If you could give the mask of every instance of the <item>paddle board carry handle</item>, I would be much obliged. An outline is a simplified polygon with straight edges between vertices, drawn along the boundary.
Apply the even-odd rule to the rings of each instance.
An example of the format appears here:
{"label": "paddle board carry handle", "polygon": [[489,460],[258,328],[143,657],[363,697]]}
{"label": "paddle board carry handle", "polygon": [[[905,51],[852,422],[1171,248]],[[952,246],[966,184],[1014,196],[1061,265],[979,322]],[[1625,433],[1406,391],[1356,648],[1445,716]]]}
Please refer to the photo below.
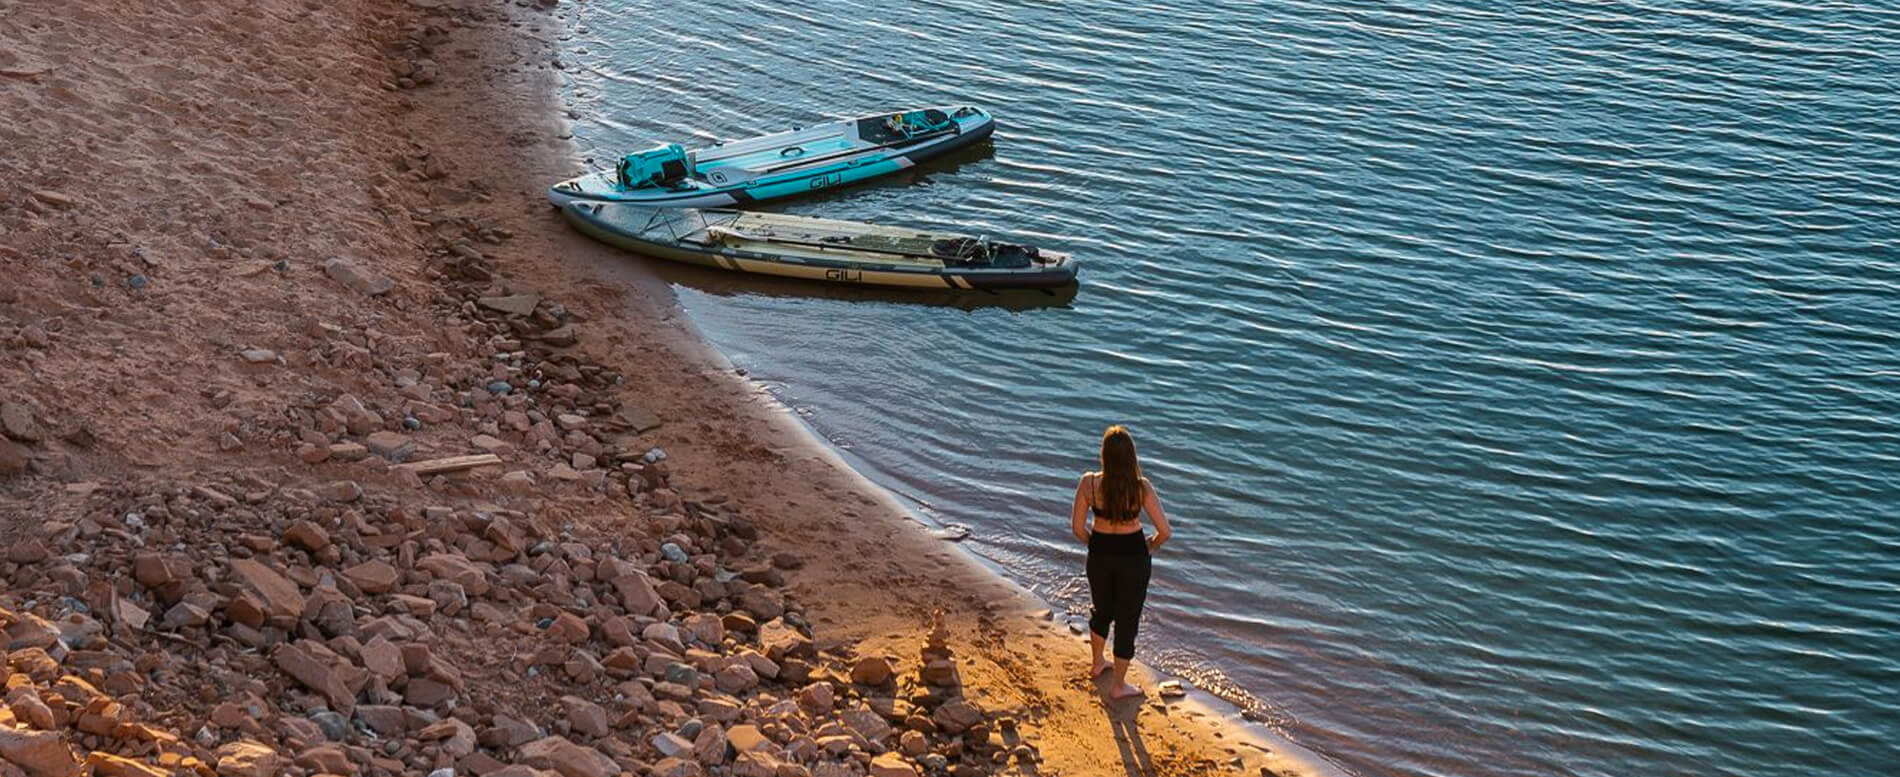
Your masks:
{"label": "paddle board carry handle", "polygon": [[781,150],[780,154],[782,158],[792,158],[802,156],[806,151],[800,146],[791,146]]}

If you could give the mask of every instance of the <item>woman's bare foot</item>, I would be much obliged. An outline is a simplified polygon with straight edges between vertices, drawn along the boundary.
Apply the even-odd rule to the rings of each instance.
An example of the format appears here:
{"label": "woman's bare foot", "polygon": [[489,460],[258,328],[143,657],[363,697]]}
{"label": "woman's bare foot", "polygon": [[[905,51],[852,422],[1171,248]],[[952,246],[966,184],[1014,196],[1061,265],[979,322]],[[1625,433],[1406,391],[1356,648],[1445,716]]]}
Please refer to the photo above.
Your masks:
{"label": "woman's bare foot", "polygon": [[1109,670],[1113,667],[1113,663],[1106,659],[1096,659],[1089,675],[1092,678],[1100,676]]}
{"label": "woman's bare foot", "polygon": [[1118,699],[1144,695],[1144,691],[1139,686],[1123,682],[1114,687],[1109,690],[1108,694],[1111,699]]}

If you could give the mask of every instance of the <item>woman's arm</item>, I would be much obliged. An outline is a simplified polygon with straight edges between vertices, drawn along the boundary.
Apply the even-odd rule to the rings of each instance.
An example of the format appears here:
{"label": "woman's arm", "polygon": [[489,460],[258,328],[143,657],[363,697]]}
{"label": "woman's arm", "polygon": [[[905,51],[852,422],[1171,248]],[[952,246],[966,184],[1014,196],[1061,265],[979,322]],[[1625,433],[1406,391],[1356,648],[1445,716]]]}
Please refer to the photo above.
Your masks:
{"label": "woman's arm", "polygon": [[1078,541],[1086,545],[1089,540],[1087,521],[1088,509],[1092,496],[1091,479],[1085,474],[1079,481],[1072,506],[1072,532]]}
{"label": "woman's arm", "polygon": [[1151,553],[1162,547],[1172,536],[1170,525],[1161,504],[1157,493],[1151,483],[1144,476],[1143,480],[1144,492],[1144,508],[1155,525],[1156,532],[1147,542]]}

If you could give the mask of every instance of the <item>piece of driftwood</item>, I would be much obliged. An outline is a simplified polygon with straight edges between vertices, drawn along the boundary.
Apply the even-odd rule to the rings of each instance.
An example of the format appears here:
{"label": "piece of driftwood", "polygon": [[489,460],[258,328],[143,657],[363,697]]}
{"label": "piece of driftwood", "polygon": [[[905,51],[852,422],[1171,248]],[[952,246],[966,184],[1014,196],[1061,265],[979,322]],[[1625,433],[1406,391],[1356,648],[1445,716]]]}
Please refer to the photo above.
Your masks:
{"label": "piece of driftwood", "polygon": [[443,458],[400,464],[396,468],[411,471],[418,475],[430,475],[463,470],[486,465],[499,465],[503,461],[495,454],[479,454]]}

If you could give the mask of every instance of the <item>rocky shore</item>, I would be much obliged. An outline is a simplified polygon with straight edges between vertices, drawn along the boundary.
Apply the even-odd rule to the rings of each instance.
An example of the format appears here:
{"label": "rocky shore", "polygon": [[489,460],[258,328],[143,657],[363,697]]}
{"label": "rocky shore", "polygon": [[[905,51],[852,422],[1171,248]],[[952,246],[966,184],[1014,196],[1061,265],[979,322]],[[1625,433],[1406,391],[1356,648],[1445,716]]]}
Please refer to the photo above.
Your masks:
{"label": "rocky shore", "polygon": [[0,315],[0,615],[9,674],[0,719],[0,776],[382,774],[599,777],[1267,773],[1274,754],[1178,703],[1106,705],[1077,671],[1084,649],[1030,600],[923,532],[696,344],[658,283],[628,276],[630,261],[571,236],[540,200],[540,187],[572,166],[553,93],[560,5],[469,0],[165,1],[129,11],[99,0],[0,11],[0,115],[26,117],[0,129]]}
{"label": "rocky shore", "polygon": [[[187,484],[87,485],[84,512],[48,523],[10,547],[0,571],[15,609],[0,610],[8,648],[6,706],[0,709],[0,756],[25,775],[109,775],[444,774],[593,777],[621,774],[740,776],[977,774],[1037,764],[1037,752],[1012,719],[962,696],[953,652],[940,631],[921,644],[919,659],[863,654],[838,641],[814,642],[797,600],[785,594],[781,570],[802,565],[795,553],[758,558],[754,523],[718,505],[683,501],[669,488],[664,462],[626,465],[634,498],[611,532],[492,505],[415,505],[346,479],[296,487],[251,474]],[[312,414],[347,439],[395,436],[375,413],[347,396]],[[380,446],[384,458],[403,459],[401,447]]]}

